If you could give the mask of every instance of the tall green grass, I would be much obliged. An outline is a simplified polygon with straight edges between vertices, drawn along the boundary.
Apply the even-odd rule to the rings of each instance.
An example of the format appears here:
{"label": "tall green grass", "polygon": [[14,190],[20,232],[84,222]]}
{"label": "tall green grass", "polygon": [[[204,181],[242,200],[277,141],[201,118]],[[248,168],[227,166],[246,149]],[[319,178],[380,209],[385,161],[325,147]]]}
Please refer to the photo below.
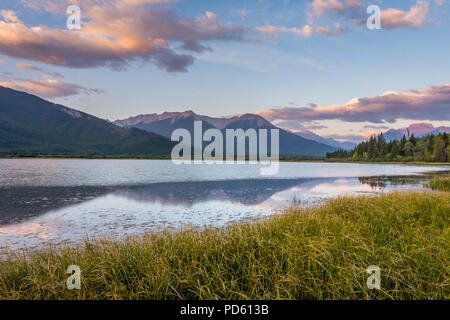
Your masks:
{"label": "tall green grass", "polygon": [[450,191],[450,177],[434,177],[431,181],[428,186],[432,189],[434,190],[449,191]]}
{"label": "tall green grass", "polygon": [[[5,299],[450,299],[450,293],[450,201],[448,193],[432,192],[428,193],[403,193],[385,194],[373,197],[349,197],[336,199],[320,207],[309,209],[292,208],[284,213],[259,222],[237,225],[225,229],[191,230],[174,233],[151,234],[143,238],[134,238],[120,242],[105,241],[87,242],[82,247],[52,250],[26,255],[12,257],[0,265],[0,298]],[[74,264],[80,266],[82,273],[82,287],[80,291],[66,289],[66,267]],[[366,270],[372,264],[381,268],[381,290],[369,290],[366,285],[367,275]]]}

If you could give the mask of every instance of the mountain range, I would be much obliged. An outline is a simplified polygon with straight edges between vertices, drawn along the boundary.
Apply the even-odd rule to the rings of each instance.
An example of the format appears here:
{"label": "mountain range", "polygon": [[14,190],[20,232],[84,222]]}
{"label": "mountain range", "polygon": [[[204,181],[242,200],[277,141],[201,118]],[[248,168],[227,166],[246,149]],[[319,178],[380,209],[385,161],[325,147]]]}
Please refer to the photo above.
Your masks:
{"label": "mountain range", "polygon": [[[239,128],[246,130],[250,128],[261,129],[273,129],[277,127],[258,115],[249,114],[228,118],[216,118],[198,115],[191,111],[144,115],[113,123],[86,113],[44,100],[34,95],[0,86],[0,155],[68,155],[121,156],[169,156],[175,142],[170,141],[171,132],[178,128],[185,128],[192,132],[194,121],[203,120],[203,129],[216,128],[222,130]],[[303,138],[290,132],[280,129],[280,154],[285,155],[307,157],[322,157],[328,152],[336,151],[334,147]]]}
{"label": "mountain range", "polygon": [[304,130],[306,131],[296,132],[296,134],[308,139],[324,144],[329,145],[338,149],[349,150],[351,150],[355,148],[357,144],[349,141],[345,141],[341,142],[333,139],[331,138],[325,138],[318,135],[308,130]]}
{"label": "mountain range", "polygon": [[169,154],[174,144],[166,138],[156,134],[133,128],[123,128],[107,121],[67,107],[50,102],[33,95],[0,86],[0,155],[102,155],[160,156]]}
{"label": "mountain range", "polygon": [[256,129],[279,129],[280,155],[289,156],[314,157],[322,157],[328,152],[336,151],[335,147],[305,138],[301,136],[277,127],[259,115],[251,114],[245,114],[228,118],[216,118],[207,116],[199,115],[190,110],[183,112],[167,112],[160,114],[155,114],[141,115],[122,120],[117,120],[114,123],[125,128],[138,128],[170,138],[173,131],[180,128],[186,129],[193,135],[195,121],[202,121],[204,131],[211,128],[215,128],[221,130],[225,137],[225,130],[230,129],[243,129],[244,131],[251,128]]}
{"label": "mountain range", "polygon": [[[214,127],[225,133],[225,129],[280,129],[280,155],[304,157],[322,157],[328,152],[332,152],[338,149],[352,150],[356,144],[322,137],[310,131],[292,132],[277,127],[259,115],[247,114],[230,117],[214,117],[199,115],[192,111],[145,114],[111,122],[74,109],[50,102],[33,95],[0,86],[0,155],[93,155],[116,156],[169,156],[175,142],[169,141],[174,130],[180,128],[186,129],[193,135],[194,121],[202,121],[203,131]],[[413,134],[417,137],[444,132],[450,132],[450,127],[436,127],[427,123],[417,123],[405,128],[388,130],[384,134],[386,140],[400,139],[404,135]]]}

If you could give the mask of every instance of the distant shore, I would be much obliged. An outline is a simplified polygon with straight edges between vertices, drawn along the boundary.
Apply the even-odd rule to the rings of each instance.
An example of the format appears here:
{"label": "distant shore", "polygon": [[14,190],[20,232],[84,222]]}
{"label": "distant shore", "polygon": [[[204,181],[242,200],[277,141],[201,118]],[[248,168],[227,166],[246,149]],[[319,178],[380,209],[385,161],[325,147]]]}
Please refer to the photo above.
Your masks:
{"label": "distant shore", "polygon": [[[171,160],[171,158],[167,156],[104,156],[76,155],[72,156],[68,155],[18,155],[14,156],[0,155],[0,159],[76,159],[97,160],[101,159],[108,160]],[[282,162],[296,162],[319,163],[343,163],[366,164],[392,164],[415,165],[447,166],[450,166],[450,162],[435,162],[413,161],[357,161],[351,160],[329,159],[307,159],[284,157],[286,158],[281,157],[279,161]]]}

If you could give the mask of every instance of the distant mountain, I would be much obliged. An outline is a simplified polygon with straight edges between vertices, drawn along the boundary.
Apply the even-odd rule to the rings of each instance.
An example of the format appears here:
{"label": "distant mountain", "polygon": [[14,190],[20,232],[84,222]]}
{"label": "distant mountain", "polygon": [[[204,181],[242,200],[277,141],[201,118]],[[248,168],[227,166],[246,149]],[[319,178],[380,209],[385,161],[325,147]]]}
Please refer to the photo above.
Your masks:
{"label": "distant mountain", "polygon": [[324,144],[340,149],[347,150],[351,150],[355,148],[357,144],[349,141],[341,142],[335,140],[331,138],[324,138],[308,130],[305,131],[297,132],[296,133],[296,134],[305,138],[311,140]]}
{"label": "distant mountain", "polygon": [[155,114],[157,113],[149,114],[144,114],[132,117],[122,120],[118,120],[114,122],[117,125],[124,127],[134,127],[138,125],[143,127],[144,126],[151,123],[163,120],[172,119],[180,119],[192,117],[196,120],[208,122],[216,128],[220,129],[224,128],[226,124],[230,120],[227,118],[216,118],[205,116],[195,114],[192,110],[190,110],[183,112],[165,112],[161,114]]}
{"label": "distant mountain", "polygon": [[416,137],[421,137],[432,134],[434,135],[445,132],[450,133],[450,127],[440,126],[442,127],[435,127],[431,124],[427,123],[417,123],[413,124],[406,128],[396,129],[391,129],[383,134],[386,140],[389,141],[396,140],[400,140],[404,134],[407,137],[412,134]]}
{"label": "distant mountain", "polygon": [[123,128],[109,122],[85,113],[56,104],[50,102],[33,95],[0,86],[0,154],[7,155],[17,154],[32,155],[111,155],[150,156],[169,155],[174,143],[159,135],[134,128]]}
{"label": "distant mountain", "polygon": [[160,115],[155,114],[147,115],[143,115],[128,119],[114,122],[115,124],[129,128],[138,128],[143,130],[161,135],[170,139],[173,131],[179,128],[187,129],[193,136],[194,128],[194,121],[203,121],[203,131],[215,127],[208,122],[204,118],[190,111],[181,113],[177,112],[166,112]]}
{"label": "distant mountain", "polygon": [[[215,118],[196,114],[192,111],[184,112],[167,112],[160,114],[141,115],[123,120],[117,120],[114,123],[120,126],[138,128],[159,134],[169,138],[174,130],[180,128],[184,128],[193,133],[194,121],[203,121],[203,131],[212,128],[216,128],[223,131],[227,129],[241,129],[246,130],[251,128],[258,129],[276,129],[278,128],[265,119],[258,115],[252,114],[246,114],[229,118]],[[314,141],[305,138],[279,128],[280,132],[280,155],[311,157],[322,157],[328,152],[337,151],[334,147]]]}

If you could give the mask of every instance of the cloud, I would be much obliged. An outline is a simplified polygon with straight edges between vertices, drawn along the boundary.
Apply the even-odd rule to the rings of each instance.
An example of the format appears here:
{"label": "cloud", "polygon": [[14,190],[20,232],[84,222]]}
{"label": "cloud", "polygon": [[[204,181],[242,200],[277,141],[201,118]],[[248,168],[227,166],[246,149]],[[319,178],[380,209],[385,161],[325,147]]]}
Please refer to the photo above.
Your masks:
{"label": "cloud", "polygon": [[273,122],[274,124],[275,125],[284,129],[285,129],[296,132],[298,131],[311,130],[324,129],[328,127],[323,125],[312,123],[305,124],[295,120],[279,120]]}
{"label": "cloud", "polygon": [[435,0],[435,4],[436,6],[440,6],[444,4],[446,1],[447,0]]}
{"label": "cloud", "polygon": [[344,32],[344,28],[343,27],[340,23],[336,23],[335,26],[336,27],[335,30],[332,30],[326,27],[321,27],[319,26],[315,29],[318,34],[328,37],[338,36],[342,34]]}
{"label": "cloud", "polygon": [[[82,13],[83,21],[82,30],[78,31],[50,28],[46,26],[29,27],[11,11],[2,11],[0,23],[0,54],[60,66],[75,68],[88,68],[106,66],[119,70],[126,68],[128,63],[137,59],[152,63],[169,72],[183,72],[194,63],[194,56],[180,53],[171,48],[170,42],[181,42],[183,49],[193,52],[208,50],[201,42],[214,40],[227,41],[245,41],[247,27],[221,22],[214,13],[206,11],[203,17],[189,18],[180,16],[173,10],[165,6],[147,7],[150,5],[170,2],[162,0],[134,0],[130,1],[120,0],[113,1],[89,0],[86,1],[70,1],[73,3],[82,2]],[[64,14],[68,1],[25,1],[27,5],[36,9],[43,9]]]}
{"label": "cloud", "polygon": [[426,88],[420,91],[414,90],[400,93],[394,92],[387,92],[383,94],[372,97],[360,98],[355,98],[345,105],[335,105],[324,107],[314,105],[306,106],[277,108],[260,111],[258,114],[269,120],[296,120],[302,122],[306,122],[317,120],[337,119],[349,122],[365,122],[380,123],[387,122],[392,123],[399,119],[430,120],[448,120],[450,117],[450,84],[446,84],[441,86],[435,86]]}
{"label": "cloud", "polygon": [[389,129],[389,127],[382,125],[376,126],[378,125],[366,125],[363,127],[367,129],[380,130],[385,130]]}
{"label": "cloud", "polygon": [[[263,34],[271,36],[277,40],[280,33],[289,33],[298,35],[304,37],[309,37],[316,34],[328,37],[338,36],[344,33],[344,25],[357,26],[365,26],[367,18],[365,8],[367,7],[359,0],[349,0],[345,1],[335,0],[314,0],[308,7],[306,14],[308,24],[300,28],[293,27],[289,28],[281,26],[265,25],[267,26],[257,27],[257,31]],[[428,23],[429,6],[428,2],[419,0],[416,4],[407,11],[392,8],[381,11],[382,28],[390,30],[401,28],[418,28]],[[322,20],[340,18],[341,22],[335,22],[335,26],[334,30],[328,27],[317,24],[318,20]],[[438,1],[437,5],[443,5]]]}
{"label": "cloud", "polygon": [[308,25],[306,25],[301,28],[291,27],[293,28],[281,27],[277,27],[270,25],[263,26],[261,27],[257,27],[257,31],[263,34],[268,35],[276,39],[278,39],[280,33],[288,33],[297,35],[303,37],[307,38],[315,34],[317,34],[328,37],[334,36],[338,36],[344,32],[343,26],[339,23],[335,24],[336,29],[332,30],[327,27],[323,27],[319,26],[315,27]]}
{"label": "cloud", "polygon": [[4,20],[8,22],[15,23],[19,22],[19,20],[16,15],[14,11],[10,10],[0,10],[0,15]]}
{"label": "cloud", "polygon": [[365,5],[359,0],[348,0],[344,1],[334,0],[314,0],[310,5],[310,10],[306,13],[310,21],[315,18],[319,18],[323,16],[329,15],[334,16],[343,16],[352,17],[360,13],[364,13]]}
{"label": "cloud", "polygon": [[366,141],[371,135],[375,134],[372,131],[371,133],[363,134],[360,135],[356,134],[322,134],[320,135],[324,138],[331,138],[338,141],[348,141],[356,143],[361,143],[359,142]]}
{"label": "cloud", "polygon": [[257,27],[257,31],[263,34],[269,35],[273,37],[278,38],[279,33],[290,33],[298,35],[304,37],[309,37],[314,34],[314,30],[311,26],[307,25],[306,25],[299,29],[299,28],[294,27],[290,28],[284,27],[277,27],[270,25],[265,25],[267,26]]}
{"label": "cloud", "polygon": [[18,69],[25,70],[40,71],[44,71],[41,68],[27,64],[17,63],[15,63],[15,65]]}
{"label": "cloud", "polygon": [[178,0],[20,0],[21,3],[30,8],[36,10],[46,11],[48,12],[65,13],[68,6],[71,5],[77,5],[81,7],[86,8],[96,6],[106,6],[112,4],[117,7],[137,7],[145,5],[150,5],[165,4],[180,1]]}
{"label": "cloud", "polygon": [[5,82],[0,82],[0,86],[6,87],[17,90],[22,91],[39,96],[45,98],[54,98],[65,97],[75,95],[82,93],[88,94],[93,93],[100,93],[103,91],[96,89],[90,89],[74,84],[63,82],[56,80],[52,79],[40,80],[26,80],[18,78],[15,78],[15,81]]}
{"label": "cloud", "polygon": [[65,76],[58,72],[50,72],[46,71],[39,67],[34,66],[29,64],[17,63],[15,63],[16,68],[27,71],[38,71],[42,72],[46,75],[52,77],[65,78],[63,77]]}
{"label": "cloud", "polygon": [[[256,30],[260,33],[272,37],[277,40],[280,34],[285,33],[293,34],[307,38],[313,35],[321,35],[327,37],[339,36],[345,32],[345,29],[356,26],[361,26],[365,27],[367,18],[366,7],[360,0],[314,0],[308,7],[306,11],[306,16],[309,23],[300,28],[268,25],[257,27]],[[418,28],[428,23],[429,5],[426,1],[418,0],[416,4],[407,11],[392,8],[381,11],[382,26],[384,29],[391,30],[401,28]],[[326,20],[335,20],[340,17],[340,22],[334,22],[334,29],[329,27],[317,24]]]}
{"label": "cloud", "polygon": [[416,5],[410,8],[411,9],[407,12],[397,9],[389,9],[381,11],[381,20],[383,29],[413,28],[420,27],[428,23],[427,19],[429,11],[429,3],[424,1],[417,1]]}

